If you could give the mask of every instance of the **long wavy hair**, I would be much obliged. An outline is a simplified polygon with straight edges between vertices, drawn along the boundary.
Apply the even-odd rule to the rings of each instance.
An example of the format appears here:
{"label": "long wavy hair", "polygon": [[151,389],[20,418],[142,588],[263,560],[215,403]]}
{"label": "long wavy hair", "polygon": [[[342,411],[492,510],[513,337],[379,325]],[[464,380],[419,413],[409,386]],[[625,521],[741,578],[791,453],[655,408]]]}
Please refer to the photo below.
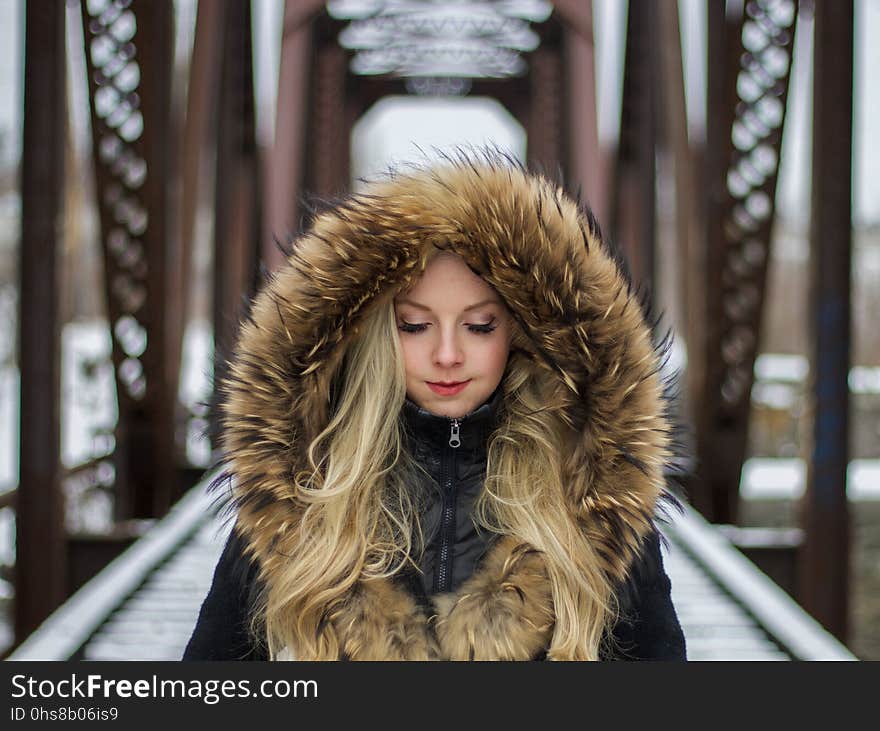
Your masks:
{"label": "long wavy hair", "polygon": [[[288,562],[261,599],[255,615],[254,632],[261,623],[273,659],[290,647],[298,660],[333,659],[340,655],[338,640],[326,621],[333,608],[358,582],[397,574],[407,563],[418,567],[422,538],[419,513],[421,495],[415,489],[414,471],[419,469],[406,448],[405,434],[399,417],[406,397],[404,363],[391,296],[367,312],[337,374],[338,393],[330,421],[308,448],[309,469],[294,476],[295,491],[303,506],[301,521],[291,527],[297,560]],[[521,330],[514,325],[511,352],[502,382],[503,397],[497,428],[489,441],[486,483],[474,511],[474,522],[490,532],[515,536],[542,553],[551,585],[556,621],[547,657],[554,659],[597,660],[602,642],[616,613],[612,580],[606,575],[567,495],[565,455],[572,453],[567,445],[574,436],[554,407],[559,380],[548,371],[537,378]]]}

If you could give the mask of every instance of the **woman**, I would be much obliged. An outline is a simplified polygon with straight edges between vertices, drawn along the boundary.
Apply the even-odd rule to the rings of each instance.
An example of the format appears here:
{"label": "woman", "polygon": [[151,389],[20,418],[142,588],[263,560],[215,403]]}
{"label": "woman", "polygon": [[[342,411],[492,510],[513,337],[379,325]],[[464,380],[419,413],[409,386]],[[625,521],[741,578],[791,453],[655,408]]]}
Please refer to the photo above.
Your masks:
{"label": "woman", "polygon": [[390,176],[317,216],[310,230],[295,242],[288,261],[254,302],[223,384],[223,453],[235,524],[183,659],[235,659],[590,660],[604,658],[685,659],[684,639],[672,604],[654,523],[671,457],[668,407],[649,328],[620,266],[603,242],[594,219],[553,184],[497,154],[483,154]]}

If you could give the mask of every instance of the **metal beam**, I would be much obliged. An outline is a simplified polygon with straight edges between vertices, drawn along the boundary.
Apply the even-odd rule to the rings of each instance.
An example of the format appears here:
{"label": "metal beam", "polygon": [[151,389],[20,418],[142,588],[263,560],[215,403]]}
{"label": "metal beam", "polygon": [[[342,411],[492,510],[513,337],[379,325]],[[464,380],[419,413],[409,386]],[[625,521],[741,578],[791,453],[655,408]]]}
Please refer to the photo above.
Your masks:
{"label": "metal beam", "polygon": [[815,4],[813,83],[813,157],[811,201],[811,310],[812,350],[811,365],[814,411],[813,444],[802,516],[805,538],[800,569],[802,605],[837,637],[845,643],[848,630],[849,570],[849,513],[846,489],[849,458],[849,374],[851,341],[850,286],[852,241],[851,232],[854,12],[852,0],[831,3],[823,0]]}
{"label": "metal beam", "polygon": [[[663,103],[660,110],[663,144],[671,154],[674,170],[675,210],[675,247],[670,247],[669,253],[677,263],[675,269],[674,294],[679,311],[676,329],[684,336],[689,347],[687,367],[688,381],[701,382],[702,352],[698,344],[703,341],[702,322],[704,310],[701,304],[704,297],[703,279],[706,266],[703,247],[697,245],[697,188],[694,181],[694,163],[690,143],[684,83],[678,0],[661,0],[657,4],[660,37],[659,54]],[[683,404],[690,418],[694,408],[693,392],[688,390]]]}
{"label": "metal beam", "polygon": [[527,114],[527,161],[554,179],[561,166],[563,158],[562,145],[563,140],[562,67],[561,49],[557,43],[552,47],[543,44],[529,55],[530,101]]}
{"label": "metal beam", "polygon": [[283,262],[283,256],[273,241],[282,239],[299,229],[301,211],[299,203],[305,174],[305,153],[308,119],[309,82],[312,66],[311,20],[325,7],[323,0],[286,0],[277,97],[275,136],[270,153],[266,155],[265,180],[265,212],[261,239],[262,261],[269,270],[274,269]]}
{"label": "metal beam", "polygon": [[217,100],[222,58],[223,20],[226,2],[201,2],[198,6],[186,101],[186,112],[182,129],[180,213],[181,270],[177,279],[185,294],[181,303],[184,315],[189,310],[193,261],[192,257],[195,244],[196,217],[204,192],[210,181],[208,170],[217,136]]}
{"label": "metal beam", "polygon": [[692,347],[703,351],[698,357],[698,370],[689,374],[691,391],[696,408],[695,429],[697,436],[697,473],[689,486],[691,502],[711,522],[731,523],[736,512],[738,483],[729,478],[724,482],[715,475],[718,448],[713,409],[723,375],[723,361],[720,354],[721,316],[720,292],[722,272],[718,263],[723,256],[725,245],[722,221],[727,194],[725,177],[731,154],[729,131],[732,125],[735,93],[733,69],[736,57],[729,47],[729,36],[738,40],[741,33],[742,13],[727,19],[724,2],[706,0],[707,24],[707,74],[706,129],[703,163],[704,192],[702,198],[702,220],[704,227],[705,294],[702,339],[694,342]]}
{"label": "metal beam", "polygon": [[259,171],[255,131],[255,113],[250,0],[225,0],[223,15],[223,47],[219,90],[217,141],[216,147],[213,314],[215,347],[221,352],[229,352],[238,328],[242,299],[250,299],[254,292],[259,251]]}
{"label": "metal beam", "polygon": [[798,3],[781,4],[766,0],[753,0],[740,9],[742,14],[724,14],[714,2],[709,5],[710,70],[707,121],[706,180],[706,280],[704,366],[696,423],[698,472],[692,491],[692,502],[711,522],[736,523],[742,465],[745,460],[755,360],[760,337],[775,208],[775,201]]}
{"label": "metal beam", "polygon": [[621,116],[611,220],[612,238],[618,242],[626,256],[634,281],[654,289],[655,226],[656,214],[655,189],[657,126],[657,96],[656,92],[658,52],[655,36],[657,21],[657,11],[654,0],[630,0],[628,12],[623,89],[621,105]]}
{"label": "metal beam", "polygon": [[321,18],[313,37],[315,48],[309,110],[309,129],[307,149],[307,189],[309,193],[325,197],[338,196],[350,188],[350,154],[352,115],[350,111],[352,104],[347,95],[348,67],[347,52],[337,44],[336,33],[340,25],[329,18]]}
{"label": "metal beam", "polygon": [[16,497],[15,642],[21,642],[65,599],[67,566],[63,495],[60,486],[60,351],[58,246],[62,231],[66,104],[65,4],[48,0],[33,0],[25,5],[24,50],[24,105],[21,186],[22,207],[19,276],[20,308],[20,482]]}
{"label": "metal beam", "polygon": [[171,507],[175,448],[174,406],[177,392],[177,371],[170,356],[174,327],[170,327],[167,295],[169,262],[178,260],[176,231],[169,222],[171,78],[173,51],[173,3],[169,0],[118,0],[104,4],[82,3],[84,33],[92,103],[92,131],[109,317],[113,334],[113,353],[119,408],[117,431],[115,512],[117,519],[157,517]]}
{"label": "metal beam", "polygon": [[595,54],[593,23],[592,0],[586,0],[569,9],[563,31],[563,43],[565,59],[566,94],[567,166],[569,184],[581,188],[583,198],[602,224],[606,221],[608,206],[608,160],[600,146],[598,136],[598,121],[596,101]]}

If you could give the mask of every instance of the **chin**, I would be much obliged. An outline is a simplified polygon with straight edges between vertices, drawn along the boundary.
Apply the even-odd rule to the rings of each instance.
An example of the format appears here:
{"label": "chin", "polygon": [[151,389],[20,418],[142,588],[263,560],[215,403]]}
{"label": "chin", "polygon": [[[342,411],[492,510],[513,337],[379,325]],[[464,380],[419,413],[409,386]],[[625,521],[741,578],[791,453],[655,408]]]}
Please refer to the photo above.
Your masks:
{"label": "chin", "polygon": [[460,406],[451,403],[445,402],[440,403],[436,402],[428,402],[422,407],[436,415],[451,418],[457,418],[464,415],[466,411],[462,410]]}
{"label": "chin", "polygon": [[429,408],[433,413],[450,418],[460,418],[468,414],[480,406],[485,399],[475,403],[472,397],[465,400],[453,400],[437,402],[433,402],[434,408]]}
{"label": "chin", "polygon": [[432,391],[419,398],[411,398],[418,406],[435,415],[454,419],[462,417],[477,407],[468,405],[471,400],[466,401],[450,400],[439,398]]}

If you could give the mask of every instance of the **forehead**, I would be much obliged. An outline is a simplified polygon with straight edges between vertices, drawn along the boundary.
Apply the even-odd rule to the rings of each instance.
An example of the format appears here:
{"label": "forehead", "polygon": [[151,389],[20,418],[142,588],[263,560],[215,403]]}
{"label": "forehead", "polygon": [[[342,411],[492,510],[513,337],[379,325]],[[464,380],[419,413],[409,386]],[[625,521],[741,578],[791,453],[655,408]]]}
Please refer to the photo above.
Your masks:
{"label": "forehead", "polygon": [[433,257],[428,263],[424,272],[409,291],[400,295],[399,299],[416,301],[427,305],[436,304],[458,304],[465,305],[492,299],[501,305],[501,300],[490,285],[472,271],[459,256],[446,252],[441,252]]}

